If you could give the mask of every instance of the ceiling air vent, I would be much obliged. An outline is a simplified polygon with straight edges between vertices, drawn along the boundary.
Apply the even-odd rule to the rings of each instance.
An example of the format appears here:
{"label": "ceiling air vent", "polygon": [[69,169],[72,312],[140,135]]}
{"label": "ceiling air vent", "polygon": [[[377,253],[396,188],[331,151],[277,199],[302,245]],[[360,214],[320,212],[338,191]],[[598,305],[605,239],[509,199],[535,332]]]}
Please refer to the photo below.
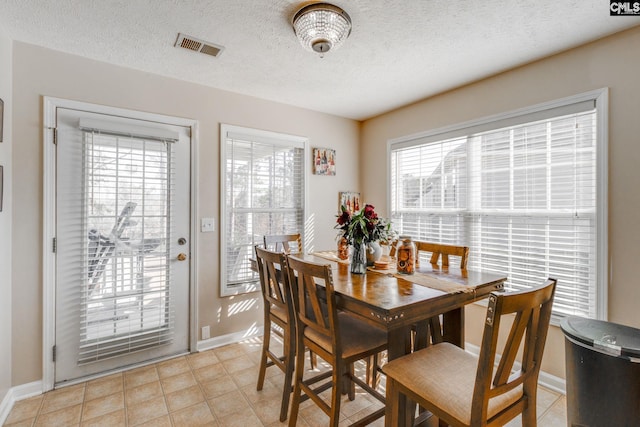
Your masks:
{"label": "ceiling air vent", "polygon": [[217,57],[221,54],[224,49],[223,46],[218,45],[198,39],[197,38],[179,33],[176,42],[174,46],[198,52],[212,56]]}

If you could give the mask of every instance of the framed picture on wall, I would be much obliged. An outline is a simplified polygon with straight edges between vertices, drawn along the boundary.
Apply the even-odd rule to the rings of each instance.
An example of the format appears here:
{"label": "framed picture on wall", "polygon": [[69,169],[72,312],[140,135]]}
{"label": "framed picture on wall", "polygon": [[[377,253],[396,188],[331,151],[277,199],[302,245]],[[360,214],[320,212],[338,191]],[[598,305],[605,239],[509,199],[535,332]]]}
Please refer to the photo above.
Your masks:
{"label": "framed picture on wall", "polygon": [[338,212],[341,212],[341,206],[345,206],[347,211],[350,213],[356,212],[356,211],[360,210],[360,192],[347,191],[345,192],[339,192],[339,199]]}
{"label": "framed picture on wall", "polygon": [[313,148],[313,173],[316,175],[326,175],[333,176],[336,174],[335,159],[336,153],[334,149],[324,148]]}

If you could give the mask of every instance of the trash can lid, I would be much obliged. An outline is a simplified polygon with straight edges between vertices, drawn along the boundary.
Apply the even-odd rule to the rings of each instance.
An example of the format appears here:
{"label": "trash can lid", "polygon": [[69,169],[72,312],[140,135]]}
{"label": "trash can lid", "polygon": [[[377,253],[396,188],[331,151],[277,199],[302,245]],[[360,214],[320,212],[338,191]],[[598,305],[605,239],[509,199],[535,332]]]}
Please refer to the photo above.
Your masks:
{"label": "trash can lid", "polygon": [[614,323],[592,319],[588,319],[579,317],[566,317],[561,322],[561,329],[567,337],[598,350],[613,355],[640,358],[640,329]]}

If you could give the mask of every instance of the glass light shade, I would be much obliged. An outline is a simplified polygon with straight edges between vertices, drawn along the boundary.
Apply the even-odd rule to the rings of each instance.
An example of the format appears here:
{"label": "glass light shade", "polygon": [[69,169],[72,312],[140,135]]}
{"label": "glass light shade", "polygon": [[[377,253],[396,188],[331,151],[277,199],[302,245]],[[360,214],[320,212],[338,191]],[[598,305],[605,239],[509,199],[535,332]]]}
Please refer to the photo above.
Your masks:
{"label": "glass light shade", "polygon": [[305,49],[322,54],[339,47],[349,35],[351,31],[351,20],[349,16],[345,11],[338,7],[327,3],[316,3],[304,7],[297,12],[293,19],[293,27],[296,35]]}

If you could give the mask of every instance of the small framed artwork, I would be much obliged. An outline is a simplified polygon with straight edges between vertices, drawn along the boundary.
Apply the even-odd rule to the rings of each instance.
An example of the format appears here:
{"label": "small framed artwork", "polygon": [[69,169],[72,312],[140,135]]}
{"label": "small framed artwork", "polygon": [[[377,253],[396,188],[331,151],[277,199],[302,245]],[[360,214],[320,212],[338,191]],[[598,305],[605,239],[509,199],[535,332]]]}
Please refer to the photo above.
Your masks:
{"label": "small framed artwork", "polygon": [[347,211],[350,213],[353,213],[360,210],[360,192],[353,192],[349,191],[347,192],[339,192],[339,202],[338,211],[341,212],[341,206],[345,206]]}
{"label": "small framed artwork", "polygon": [[335,163],[335,158],[336,154],[334,149],[324,148],[313,148],[313,173],[316,175],[324,175],[335,176],[336,172]]}

